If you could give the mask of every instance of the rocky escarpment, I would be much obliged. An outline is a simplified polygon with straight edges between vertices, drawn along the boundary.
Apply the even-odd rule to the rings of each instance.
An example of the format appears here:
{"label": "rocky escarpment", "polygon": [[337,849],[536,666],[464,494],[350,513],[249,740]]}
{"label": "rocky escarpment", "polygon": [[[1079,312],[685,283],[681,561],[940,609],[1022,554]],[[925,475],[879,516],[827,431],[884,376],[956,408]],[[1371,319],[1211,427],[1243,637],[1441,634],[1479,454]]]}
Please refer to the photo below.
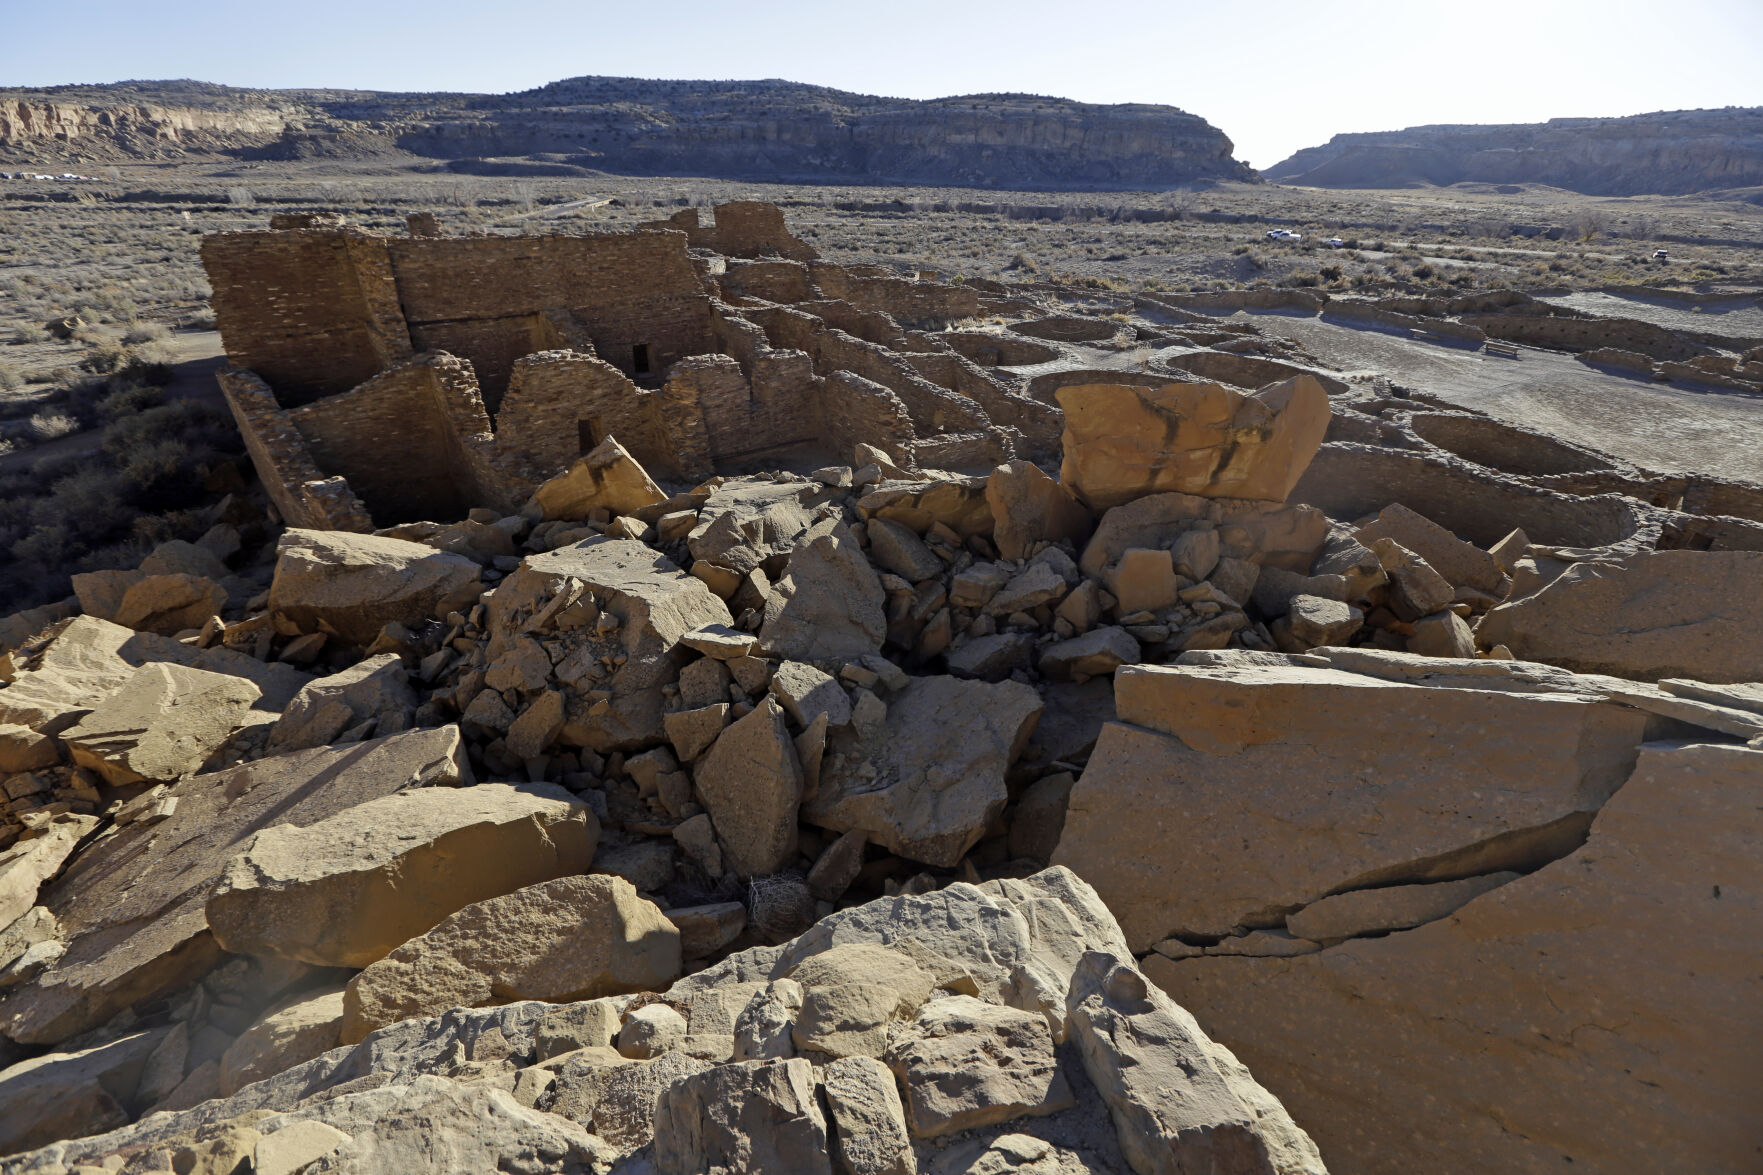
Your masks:
{"label": "rocky escarpment", "polygon": [[1419,126],[1396,131],[1337,135],[1324,145],[1302,150],[1261,174],[1273,182],[1331,188],[1386,188],[1421,184],[1448,185],[1461,182],[1540,183],[1595,195],[1673,194],[1763,185],[1763,107],[1660,112],[1621,118],[1562,118],[1536,124]]}
{"label": "rocky escarpment", "polygon": [[46,151],[76,158],[101,159],[190,151],[289,157],[321,151],[331,155],[378,153],[390,147],[431,159],[482,161],[539,156],[547,167],[639,174],[690,174],[759,180],[945,184],[1056,189],[1160,188],[1198,180],[1252,178],[1253,172],[1233,158],[1231,140],[1203,119],[1172,107],[1140,104],[1105,106],[1031,95],[993,94],[920,101],[880,98],[782,81],[706,82],[575,78],[519,94],[487,95],[235,90],[196,83],[154,83],[12,92],[0,100],[0,156],[38,157]]}

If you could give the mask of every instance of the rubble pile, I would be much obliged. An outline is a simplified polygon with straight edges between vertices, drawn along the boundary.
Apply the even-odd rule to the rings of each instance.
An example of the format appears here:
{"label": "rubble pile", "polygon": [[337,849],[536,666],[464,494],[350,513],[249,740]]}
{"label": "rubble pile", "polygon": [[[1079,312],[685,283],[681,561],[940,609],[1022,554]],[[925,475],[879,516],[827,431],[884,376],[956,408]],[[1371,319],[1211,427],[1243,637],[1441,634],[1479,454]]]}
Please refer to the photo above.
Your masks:
{"label": "rubble pile", "polygon": [[[1063,420],[1059,459],[940,470],[858,442],[841,462],[680,477],[644,466],[614,431],[552,470],[522,506],[358,532],[291,525],[259,497],[230,498],[200,542],[162,545],[137,570],[76,575],[77,601],[0,624],[0,1150],[5,1172],[380,1171],[1298,1172],[1666,1166],[1739,1171],[1760,1142],[1746,1110],[1758,980],[1730,948],[1756,926],[1763,690],[1763,488],[1690,486],[1661,506],[1646,473],[1619,465],[1505,478],[1426,439],[1478,436],[1473,420],[1304,368],[1289,353],[1229,369],[1258,387],[1081,369],[1049,393]],[[1056,355],[1115,333],[1109,318],[1044,316],[1023,324]],[[1179,329],[1220,343],[1247,337],[1193,313]]]}

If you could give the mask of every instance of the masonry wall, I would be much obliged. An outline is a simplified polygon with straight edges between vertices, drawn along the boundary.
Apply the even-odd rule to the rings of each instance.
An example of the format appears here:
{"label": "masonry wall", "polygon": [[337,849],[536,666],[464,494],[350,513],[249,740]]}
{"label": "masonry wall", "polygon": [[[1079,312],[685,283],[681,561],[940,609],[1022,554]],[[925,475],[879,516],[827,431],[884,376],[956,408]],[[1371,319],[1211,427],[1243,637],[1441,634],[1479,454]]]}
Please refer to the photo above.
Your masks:
{"label": "masonry wall", "polygon": [[750,310],[747,315],[764,327],[773,345],[801,350],[812,356],[816,371],[824,377],[838,370],[847,370],[891,389],[906,407],[920,436],[985,428],[990,423],[974,403],[920,376],[902,357],[876,344],[868,343],[829,326],[814,317],[784,307]]}
{"label": "masonry wall", "polygon": [[1013,428],[1024,436],[1032,453],[1051,455],[1058,453],[1064,424],[1063,413],[1059,409],[1010,391],[965,357],[949,353],[924,353],[907,356],[906,360],[911,367],[926,378],[980,404],[991,424]]}
{"label": "masonry wall", "polygon": [[433,373],[422,363],[399,367],[368,380],[351,391],[291,410],[288,414],[320,468],[346,476],[379,526],[425,519],[448,521],[462,516],[469,507],[456,467],[456,449],[436,402]]}
{"label": "masonry wall", "polygon": [[622,372],[595,357],[567,350],[547,350],[523,357],[515,362],[509,387],[495,418],[495,438],[500,449],[539,481],[559,473],[610,434],[615,436],[641,462],[646,454],[653,457],[659,446],[651,393],[638,389]]}
{"label": "masonry wall", "polygon": [[274,233],[224,233],[203,238],[203,262],[213,289],[212,306],[232,365],[256,372],[274,388],[283,405],[290,407],[351,388],[390,365],[411,357],[412,349],[392,281],[385,240],[351,230],[317,229]]}
{"label": "masonry wall", "polygon": [[914,432],[909,415],[897,396],[884,386],[848,372],[836,372],[826,378],[821,394],[825,437],[838,460],[850,462],[858,442],[873,445],[907,468],[916,464],[912,452]]}
{"label": "masonry wall", "polygon": [[789,261],[757,261],[729,266],[718,282],[725,296],[753,297],[781,303],[795,303],[805,301],[814,296],[806,264]]}
{"label": "masonry wall", "polygon": [[287,525],[306,528],[369,531],[374,527],[367,510],[341,477],[327,477],[316,464],[303,436],[276,402],[275,395],[264,381],[253,373],[229,368],[219,373],[219,382],[265,491]]}
{"label": "masonry wall", "polygon": [[810,267],[814,281],[826,296],[847,301],[860,308],[884,311],[900,322],[916,325],[976,317],[982,312],[979,293],[970,287],[889,277],[868,277],[832,263],[816,263]]}
{"label": "masonry wall", "polygon": [[731,465],[809,445],[824,443],[824,424],[819,399],[804,385],[796,395],[774,385],[769,396],[760,397],[749,383],[734,357],[708,354],[686,360],[674,367],[666,388],[670,395],[693,398],[702,414],[712,461],[719,465]]}
{"label": "masonry wall", "polygon": [[1611,347],[1647,355],[1657,360],[1687,360],[1706,352],[1707,348],[1689,341],[1664,328],[1636,320],[1612,318],[1584,318],[1550,315],[1522,314],[1475,314],[1464,316],[1464,321],[1482,329],[1490,337],[1506,341],[1573,351]]}
{"label": "masonry wall", "polygon": [[417,345],[458,344],[455,352],[475,361],[481,353],[491,374],[512,370],[512,358],[535,341],[533,316],[557,309],[569,311],[592,340],[598,356],[634,378],[660,377],[678,358],[713,350],[710,300],[687,255],[685,235],[671,230],[573,236],[390,241],[388,247],[404,312]]}

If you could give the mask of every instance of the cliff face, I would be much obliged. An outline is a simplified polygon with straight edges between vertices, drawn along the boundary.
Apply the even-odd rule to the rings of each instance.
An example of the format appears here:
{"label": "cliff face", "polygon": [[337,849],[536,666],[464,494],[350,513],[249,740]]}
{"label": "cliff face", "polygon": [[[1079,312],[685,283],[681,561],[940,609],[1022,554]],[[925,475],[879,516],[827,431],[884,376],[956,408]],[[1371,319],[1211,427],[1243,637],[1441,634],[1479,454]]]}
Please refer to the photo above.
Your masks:
{"label": "cliff face", "polygon": [[67,155],[101,158],[166,155],[197,151],[212,151],[270,140],[282,135],[287,125],[283,112],[269,106],[231,110],[135,103],[96,105],[77,102],[0,98],[0,152],[23,156],[40,153],[58,158]]}
{"label": "cliff face", "polygon": [[983,95],[922,101],[887,99],[786,82],[657,82],[638,79],[578,78],[512,96],[230,90],[198,83],[126,83],[118,86],[0,93],[0,157],[98,159],[205,152],[265,156],[382,154],[389,148],[440,161],[541,157],[547,165],[634,174],[697,175],[759,180],[937,184],[1056,189],[1161,188],[1197,180],[1253,178],[1253,172],[1233,158],[1231,141],[1204,120],[1170,106],[1102,106],[1028,95]]}
{"label": "cliff face", "polygon": [[1388,132],[1337,135],[1325,145],[1306,149],[1262,173],[1270,182],[1340,188],[1388,188],[1423,183],[1446,185],[1461,182],[1540,183],[1595,195],[1681,194],[1695,191],[1763,185],[1763,107],[1664,112],[1621,118],[1554,119],[1546,123],[1474,126],[1423,126]]}

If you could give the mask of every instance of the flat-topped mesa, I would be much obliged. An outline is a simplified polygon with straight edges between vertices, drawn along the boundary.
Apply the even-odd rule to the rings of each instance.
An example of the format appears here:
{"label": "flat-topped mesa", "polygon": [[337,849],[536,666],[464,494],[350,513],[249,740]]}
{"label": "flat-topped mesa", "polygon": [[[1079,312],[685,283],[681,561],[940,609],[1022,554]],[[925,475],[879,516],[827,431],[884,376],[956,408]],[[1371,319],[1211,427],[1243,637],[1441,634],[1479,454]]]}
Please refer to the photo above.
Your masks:
{"label": "flat-topped mesa", "polygon": [[659,477],[692,484],[737,465],[777,464],[804,450],[844,459],[859,441],[875,445],[903,467],[975,468],[1049,449],[1058,431],[1056,410],[1017,392],[944,345],[912,356],[901,325],[939,325],[980,315],[986,301],[974,288],[852,272],[826,262],[788,231],[776,206],[746,201],[717,207],[715,225],[701,225],[695,209],[633,230],[580,235],[441,238],[436,224],[419,219],[406,239],[376,236],[326,219],[278,217],[272,231],[216,234],[201,249],[230,366],[219,378],[257,470],[285,521],[310,528],[363,530],[420,519],[456,520],[474,505],[516,511],[536,487],[612,436]]}

